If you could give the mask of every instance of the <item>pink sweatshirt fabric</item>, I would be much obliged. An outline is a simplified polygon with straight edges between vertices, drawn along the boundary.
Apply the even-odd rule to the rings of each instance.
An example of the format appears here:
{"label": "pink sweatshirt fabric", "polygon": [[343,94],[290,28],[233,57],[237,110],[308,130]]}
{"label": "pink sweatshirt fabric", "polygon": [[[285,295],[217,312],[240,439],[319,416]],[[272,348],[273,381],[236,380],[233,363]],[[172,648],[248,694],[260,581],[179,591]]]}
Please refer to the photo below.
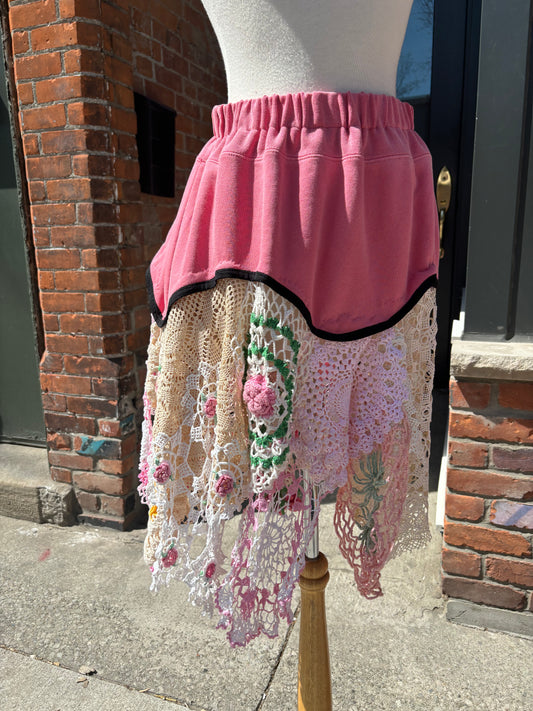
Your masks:
{"label": "pink sweatshirt fabric", "polygon": [[183,295],[215,286],[216,279],[234,277],[266,282],[300,309],[314,334],[336,340],[350,340],[382,330],[398,321],[436,280],[439,255],[437,211],[433,189],[432,160],[426,145],[413,129],[413,107],[388,95],[317,92],[264,97],[213,108],[214,135],[197,157],[176,218],[164,243],[149,267],[148,280],[152,313],[159,325],[164,325],[171,304]]}

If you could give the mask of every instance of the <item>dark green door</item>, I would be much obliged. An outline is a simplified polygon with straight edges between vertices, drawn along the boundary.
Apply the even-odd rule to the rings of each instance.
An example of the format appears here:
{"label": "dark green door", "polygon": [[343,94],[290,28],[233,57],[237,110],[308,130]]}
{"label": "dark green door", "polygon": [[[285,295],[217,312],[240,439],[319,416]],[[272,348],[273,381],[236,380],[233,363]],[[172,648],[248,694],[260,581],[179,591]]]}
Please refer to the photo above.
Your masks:
{"label": "dark green door", "polygon": [[45,442],[45,433],[38,370],[38,357],[26,244],[21,212],[19,190],[15,165],[3,48],[0,43],[0,226],[0,442],[14,442],[38,445]]}
{"label": "dark green door", "polygon": [[415,111],[415,128],[426,142],[432,154],[436,181],[441,168],[447,167],[452,177],[452,198],[444,223],[444,255],[440,262],[439,285],[437,291],[437,315],[438,327],[435,381],[436,389],[448,389],[452,321],[460,316],[462,291],[465,283],[476,91],[477,57],[479,42],[479,18],[481,2],[477,0],[452,1],[448,0],[414,0],[412,11],[398,70],[397,97],[413,104]]}

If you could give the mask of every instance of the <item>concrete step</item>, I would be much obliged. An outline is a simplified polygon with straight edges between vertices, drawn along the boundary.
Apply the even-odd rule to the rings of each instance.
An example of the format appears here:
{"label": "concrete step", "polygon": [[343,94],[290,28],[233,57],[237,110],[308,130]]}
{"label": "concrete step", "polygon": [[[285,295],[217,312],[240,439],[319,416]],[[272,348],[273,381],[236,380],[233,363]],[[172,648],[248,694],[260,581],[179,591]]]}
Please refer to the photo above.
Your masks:
{"label": "concrete step", "polygon": [[0,444],[0,515],[41,523],[52,523],[65,526],[75,524],[78,505],[71,485],[55,482],[50,477],[47,450],[43,448],[10,444]]}

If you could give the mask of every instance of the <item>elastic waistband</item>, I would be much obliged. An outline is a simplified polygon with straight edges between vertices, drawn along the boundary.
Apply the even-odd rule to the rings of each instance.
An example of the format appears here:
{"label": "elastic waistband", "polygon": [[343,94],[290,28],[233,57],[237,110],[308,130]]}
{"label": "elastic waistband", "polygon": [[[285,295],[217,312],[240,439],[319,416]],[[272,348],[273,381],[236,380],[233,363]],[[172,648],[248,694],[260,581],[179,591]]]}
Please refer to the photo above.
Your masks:
{"label": "elastic waistband", "polygon": [[230,134],[238,129],[258,130],[273,129],[278,130],[282,127],[301,128],[346,128],[352,126],[364,128],[393,127],[412,130],[414,117],[412,106],[392,96],[377,94],[359,93],[311,92],[268,96],[215,106],[212,113],[214,135],[218,137]]}

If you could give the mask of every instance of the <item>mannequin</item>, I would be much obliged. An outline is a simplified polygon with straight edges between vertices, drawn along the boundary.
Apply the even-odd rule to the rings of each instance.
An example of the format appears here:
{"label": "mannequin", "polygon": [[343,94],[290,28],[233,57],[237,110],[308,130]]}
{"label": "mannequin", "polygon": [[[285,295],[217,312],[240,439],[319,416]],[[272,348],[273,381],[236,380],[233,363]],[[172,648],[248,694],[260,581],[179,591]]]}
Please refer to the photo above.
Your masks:
{"label": "mannequin", "polygon": [[413,0],[255,0],[202,0],[219,40],[227,73],[228,101],[233,102],[265,95],[315,91],[362,92],[395,95],[397,66]]}
{"label": "mannequin", "polygon": [[[213,137],[198,155],[175,220],[146,275],[153,322],[148,356],[139,492],[150,510],[144,557],[152,572],[152,590],[177,578],[190,585],[190,600],[209,614],[218,613],[231,646],[243,646],[259,635],[277,636],[280,620],[293,620],[292,593],[303,569],[323,498],[337,489],[334,526],[360,592],[369,599],[381,596],[380,571],[391,556],[427,544],[427,468],[436,323],[434,309],[439,247],[430,153],[413,128],[413,108],[395,98],[396,70],[412,0],[204,0],[226,62],[230,103],[213,107]],[[240,514],[233,542],[224,535],[226,522]]]}

